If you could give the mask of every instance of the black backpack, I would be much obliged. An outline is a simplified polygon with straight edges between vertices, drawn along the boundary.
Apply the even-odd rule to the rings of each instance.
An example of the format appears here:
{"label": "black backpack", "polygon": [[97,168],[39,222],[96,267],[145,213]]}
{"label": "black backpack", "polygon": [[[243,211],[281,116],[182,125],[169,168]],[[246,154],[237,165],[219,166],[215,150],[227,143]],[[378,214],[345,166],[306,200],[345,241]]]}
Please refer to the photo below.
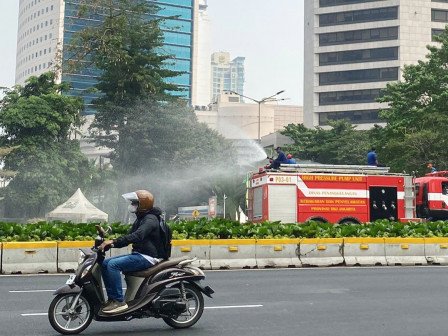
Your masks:
{"label": "black backpack", "polygon": [[171,256],[171,250],[172,246],[171,243],[172,237],[172,233],[171,229],[167,224],[162,216],[158,217],[159,218],[160,236],[162,249],[159,254],[159,258],[163,258],[164,260],[168,260]]}

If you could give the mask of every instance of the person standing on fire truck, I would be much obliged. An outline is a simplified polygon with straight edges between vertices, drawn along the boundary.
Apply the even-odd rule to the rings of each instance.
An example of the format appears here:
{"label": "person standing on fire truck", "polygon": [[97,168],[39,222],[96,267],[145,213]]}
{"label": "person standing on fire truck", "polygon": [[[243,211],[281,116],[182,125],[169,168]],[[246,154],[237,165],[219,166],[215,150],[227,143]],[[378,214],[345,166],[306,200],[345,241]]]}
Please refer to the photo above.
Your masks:
{"label": "person standing on fire truck", "polygon": [[368,151],[367,158],[367,164],[370,166],[378,166],[378,162],[377,157],[376,150],[373,146],[369,152]]}

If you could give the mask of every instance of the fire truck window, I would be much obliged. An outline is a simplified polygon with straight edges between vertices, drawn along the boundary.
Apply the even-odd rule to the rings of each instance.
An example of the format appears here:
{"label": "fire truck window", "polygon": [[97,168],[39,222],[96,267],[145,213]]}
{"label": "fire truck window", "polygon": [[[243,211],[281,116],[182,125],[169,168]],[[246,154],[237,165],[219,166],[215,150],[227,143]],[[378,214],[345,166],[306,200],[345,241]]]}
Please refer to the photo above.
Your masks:
{"label": "fire truck window", "polygon": [[415,184],[415,194],[418,195],[420,190],[420,184]]}
{"label": "fire truck window", "polygon": [[443,182],[442,185],[442,194],[444,195],[448,195],[448,182]]}

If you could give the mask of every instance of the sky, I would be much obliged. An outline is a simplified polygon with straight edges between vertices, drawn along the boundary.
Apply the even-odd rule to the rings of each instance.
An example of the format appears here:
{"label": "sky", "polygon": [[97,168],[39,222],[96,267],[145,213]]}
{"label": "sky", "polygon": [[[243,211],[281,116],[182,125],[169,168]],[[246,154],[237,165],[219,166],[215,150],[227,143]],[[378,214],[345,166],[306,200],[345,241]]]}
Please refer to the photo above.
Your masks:
{"label": "sky", "polygon": [[[286,104],[302,105],[303,97],[303,0],[208,0],[208,11],[211,22],[212,52],[219,51],[229,51],[232,59],[239,56],[245,57],[245,95],[258,100],[272,95],[281,90],[286,90],[279,98],[287,98]],[[0,53],[1,57],[0,68],[0,87],[10,87],[14,85],[15,74],[18,6],[19,0],[0,0],[0,30],[1,34]]]}

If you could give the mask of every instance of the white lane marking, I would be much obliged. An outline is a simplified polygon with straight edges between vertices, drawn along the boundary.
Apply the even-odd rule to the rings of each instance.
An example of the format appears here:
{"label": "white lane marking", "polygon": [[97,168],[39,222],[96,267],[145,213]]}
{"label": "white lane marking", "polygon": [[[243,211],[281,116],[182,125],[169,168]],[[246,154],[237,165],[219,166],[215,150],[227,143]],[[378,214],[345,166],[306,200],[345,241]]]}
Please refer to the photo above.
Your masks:
{"label": "white lane marking", "polygon": [[13,293],[29,293],[46,292],[53,292],[56,290],[48,289],[44,289],[42,290],[11,290],[8,292]]}
{"label": "white lane marking", "polygon": [[203,309],[224,309],[241,308],[254,308],[263,307],[263,305],[238,305],[236,306],[216,306],[206,307]]}
{"label": "white lane marking", "polygon": [[[204,307],[204,309],[226,309],[245,308],[256,308],[263,307],[263,305],[259,304],[261,305],[244,305],[226,306],[216,306]],[[49,314],[47,313],[25,313],[20,315],[25,317],[28,316],[46,316]]]}
{"label": "white lane marking", "polygon": [[[31,293],[48,292],[53,292],[57,289],[44,289],[40,290],[11,290],[8,292],[13,293]],[[121,289],[126,290],[126,288],[124,287]]]}
{"label": "white lane marking", "polygon": [[46,316],[49,314],[47,313],[30,313],[26,314],[21,314],[21,316]]}

